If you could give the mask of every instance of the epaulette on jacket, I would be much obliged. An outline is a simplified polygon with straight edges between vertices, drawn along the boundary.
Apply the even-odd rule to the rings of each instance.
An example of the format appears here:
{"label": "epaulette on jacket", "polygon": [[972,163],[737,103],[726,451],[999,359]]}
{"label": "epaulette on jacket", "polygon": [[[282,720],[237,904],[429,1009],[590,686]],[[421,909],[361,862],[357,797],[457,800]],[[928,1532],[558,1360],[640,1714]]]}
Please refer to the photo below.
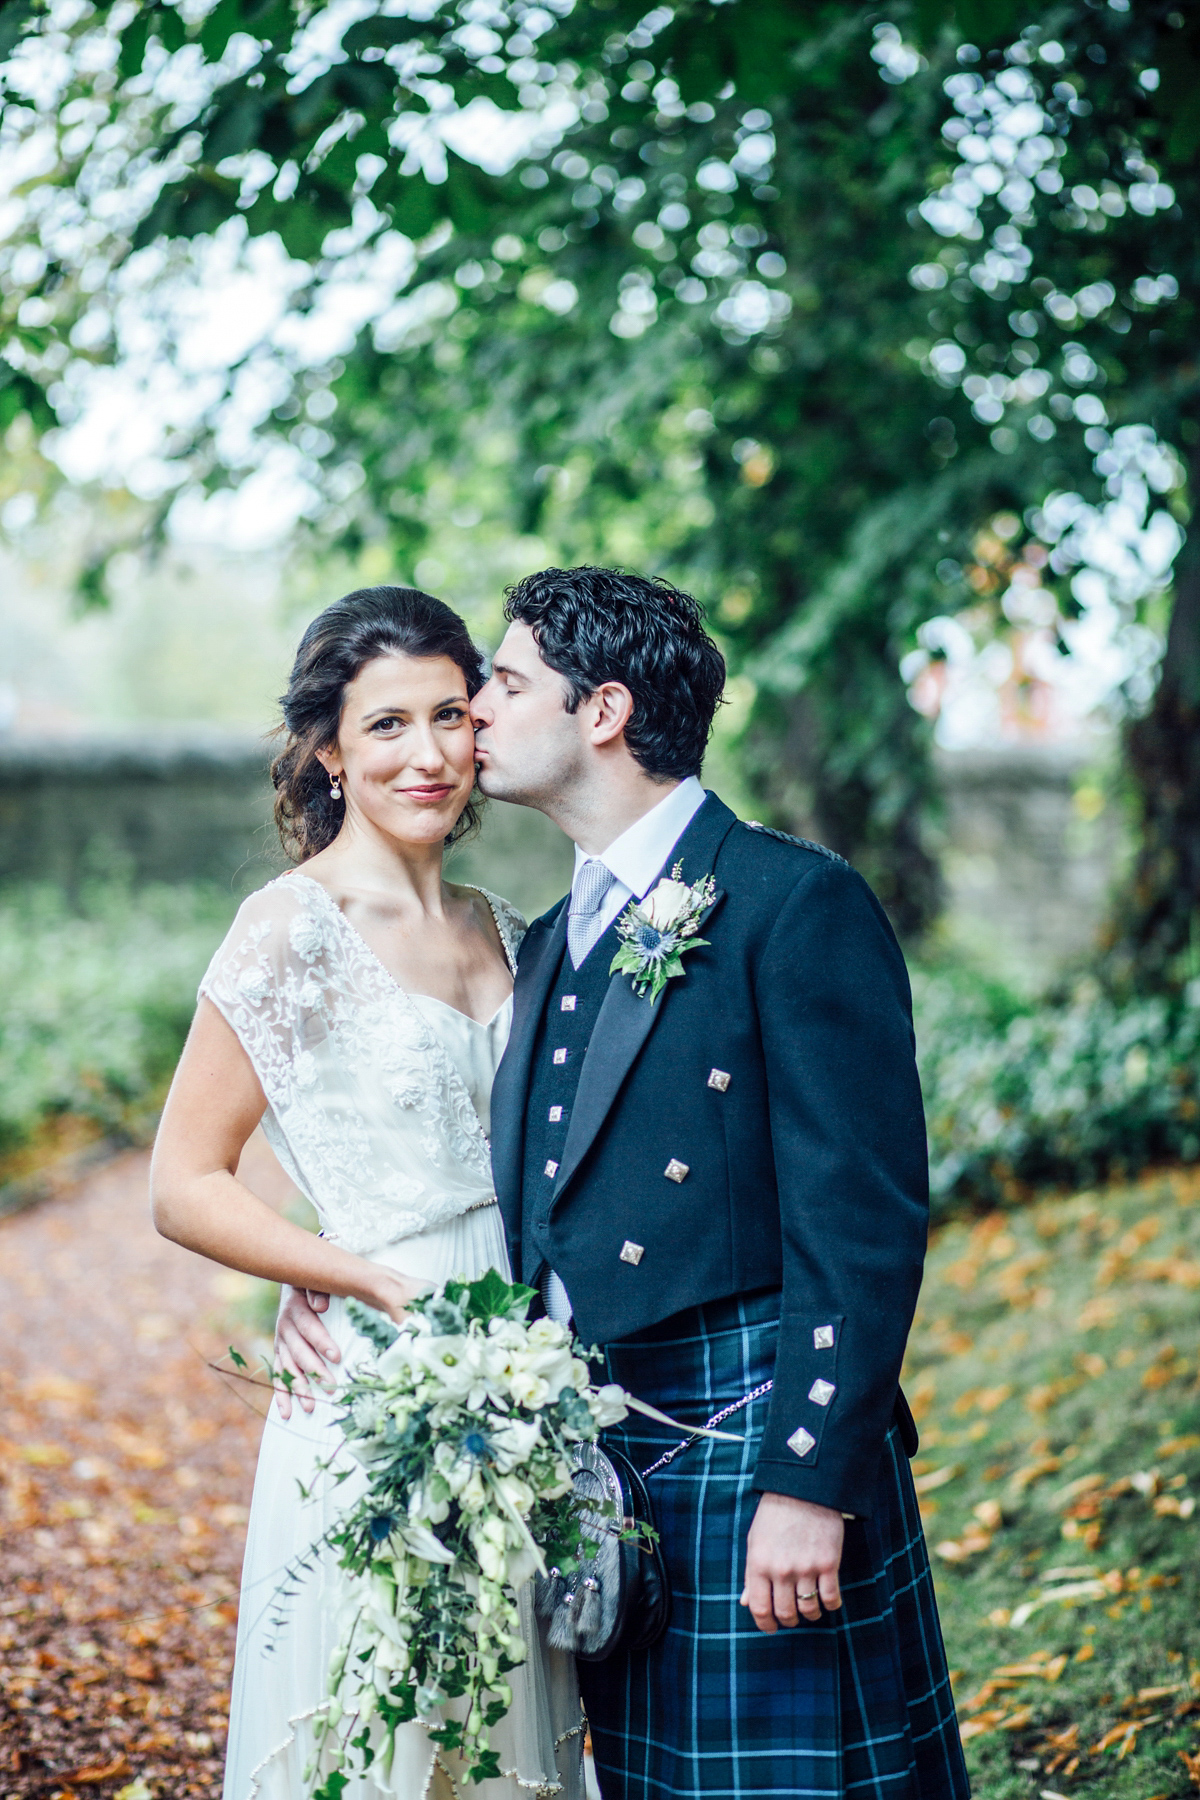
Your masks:
{"label": "epaulette on jacket", "polygon": [[850,866],[844,858],[824,845],[808,839],[798,837],[765,825],[757,820],[739,821],[745,828],[755,832],[808,850],[844,867]]}

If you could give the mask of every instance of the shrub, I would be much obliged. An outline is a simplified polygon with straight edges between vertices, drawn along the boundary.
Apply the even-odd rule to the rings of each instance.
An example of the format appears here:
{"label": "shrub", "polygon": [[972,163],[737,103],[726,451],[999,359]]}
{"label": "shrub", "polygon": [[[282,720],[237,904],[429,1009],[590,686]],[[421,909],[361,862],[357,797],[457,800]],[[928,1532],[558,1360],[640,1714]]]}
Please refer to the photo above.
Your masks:
{"label": "shrub", "polygon": [[53,886],[13,888],[0,894],[0,991],[5,996],[0,1022],[0,1157],[11,1158],[50,1120],[63,1114],[86,1120],[106,1134],[144,1142],[149,1136],[194,1011],[196,986],[235,909],[233,897],[201,886],[158,886],[134,890],[122,882],[88,884],[73,903]]}
{"label": "shrub", "polygon": [[1060,1184],[1084,1185],[1166,1160],[1195,1161],[1200,1154],[1200,1107],[1197,1100],[1197,1050],[1200,1045],[1200,981],[1193,981],[1180,999],[1160,997],[1117,1003],[1085,979],[1060,1003],[1034,1005],[957,969],[914,969],[914,1012],[930,1140],[931,1182],[935,1214],[961,1199],[991,1202],[1021,1198],[1033,1187]]}

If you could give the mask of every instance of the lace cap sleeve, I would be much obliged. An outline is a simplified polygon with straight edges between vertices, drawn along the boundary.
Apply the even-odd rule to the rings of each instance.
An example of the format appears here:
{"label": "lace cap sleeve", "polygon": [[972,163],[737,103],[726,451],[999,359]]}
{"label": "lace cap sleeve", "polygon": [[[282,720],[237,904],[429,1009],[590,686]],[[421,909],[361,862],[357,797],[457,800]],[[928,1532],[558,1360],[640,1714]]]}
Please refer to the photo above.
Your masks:
{"label": "lace cap sleeve", "polygon": [[507,900],[482,887],[477,887],[477,891],[487,900],[503,945],[511,973],[515,976],[518,950],[529,927],[522,914]]}
{"label": "lace cap sleeve", "polygon": [[320,917],[313,911],[306,889],[282,876],[250,896],[242,905],[200,983],[199,996],[211,1000],[232,1027],[250,1059],[269,1099],[278,1098],[293,1056],[293,1036],[299,1012],[305,1001],[305,975],[323,959],[325,933]]}

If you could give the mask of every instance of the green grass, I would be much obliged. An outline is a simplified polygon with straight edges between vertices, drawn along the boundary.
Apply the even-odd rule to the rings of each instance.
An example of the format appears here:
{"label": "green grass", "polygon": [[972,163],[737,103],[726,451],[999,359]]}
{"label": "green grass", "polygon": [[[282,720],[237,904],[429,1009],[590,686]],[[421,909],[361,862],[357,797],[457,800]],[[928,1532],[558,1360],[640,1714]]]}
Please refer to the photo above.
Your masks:
{"label": "green grass", "polygon": [[1200,1178],[1188,1171],[947,1226],[935,1236],[904,1380],[921,1423],[922,1445],[915,1467],[977,1800],[1022,1800],[1046,1793],[1137,1800],[1195,1792],[1183,1759],[1200,1752],[1200,1510],[1200,1291]]}
{"label": "green grass", "polygon": [[0,892],[0,1177],[17,1173],[41,1152],[78,1141],[80,1132],[146,1142],[150,1134],[192,1016],[197,984],[236,907],[234,897],[200,886],[161,886],[136,889],[112,880],[87,885],[73,903],[51,885],[13,888]]}

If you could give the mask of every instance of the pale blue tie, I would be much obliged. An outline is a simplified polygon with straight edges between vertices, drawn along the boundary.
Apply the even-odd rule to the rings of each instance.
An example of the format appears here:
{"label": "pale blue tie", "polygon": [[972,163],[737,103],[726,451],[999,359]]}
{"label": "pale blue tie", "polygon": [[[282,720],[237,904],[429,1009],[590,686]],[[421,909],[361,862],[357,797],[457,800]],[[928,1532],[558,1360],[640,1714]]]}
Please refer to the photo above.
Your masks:
{"label": "pale blue tie", "polygon": [[568,920],[568,947],[573,965],[577,970],[603,933],[601,911],[604,901],[616,878],[605,864],[596,859],[589,859],[580,865],[573,881]]}

